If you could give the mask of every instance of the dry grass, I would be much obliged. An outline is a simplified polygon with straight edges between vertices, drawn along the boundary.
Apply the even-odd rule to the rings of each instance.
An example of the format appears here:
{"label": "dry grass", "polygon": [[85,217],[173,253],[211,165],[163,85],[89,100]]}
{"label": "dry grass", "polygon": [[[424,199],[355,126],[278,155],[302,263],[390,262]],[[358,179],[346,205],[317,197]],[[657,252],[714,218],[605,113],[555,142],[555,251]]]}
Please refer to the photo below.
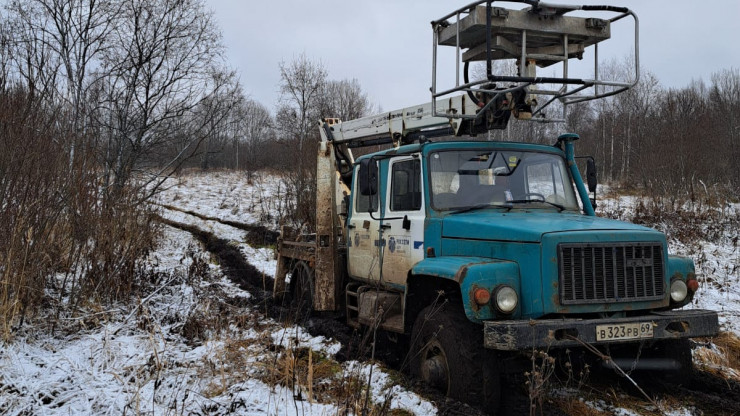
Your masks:
{"label": "dry grass", "polygon": [[272,356],[270,365],[266,365],[266,370],[260,379],[270,385],[280,385],[292,389],[299,398],[310,402],[329,403],[346,403],[348,396],[353,392],[361,391],[362,384],[357,377],[344,378],[344,370],[340,363],[320,352],[304,347],[297,347],[284,349],[273,345],[271,349],[275,350]]}
{"label": "dry grass", "polygon": [[543,408],[545,399],[550,390],[551,378],[555,371],[556,360],[545,351],[539,350],[533,350],[530,357],[531,365],[531,370],[525,373],[526,381],[530,403],[530,415],[536,415],[538,410]]}
{"label": "dry grass", "polygon": [[732,333],[728,332],[722,332],[713,341],[719,348],[725,352],[726,362],[725,360],[725,365],[740,373],[740,338]]}
{"label": "dry grass", "polygon": [[152,224],[151,213],[135,191],[127,187],[108,186],[103,170],[97,163],[97,151],[87,138],[74,133],[64,112],[35,107],[23,92],[4,92],[0,98],[0,233],[0,319],[0,335],[7,340],[30,318],[42,309],[56,308],[56,315],[69,314],[101,301],[127,298],[139,283],[138,262],[153,246],[158,231]]}
{"label": "dry grass", "polygon": [[590,406],[578,397],[568,397],[566,398],[558,398],[552,399],[552,405],[571,416],[608,416],[610,413],[596,409],[592,406]]}
{"label": "dry grass", "polygon": [[740,338],[733,334],[728,332],[721,332],[717,337],[709,339],[699,340],[700,346],[694,350],[694,361],[701,370],[718,376],[724,378],[730,378],[740,382]]}

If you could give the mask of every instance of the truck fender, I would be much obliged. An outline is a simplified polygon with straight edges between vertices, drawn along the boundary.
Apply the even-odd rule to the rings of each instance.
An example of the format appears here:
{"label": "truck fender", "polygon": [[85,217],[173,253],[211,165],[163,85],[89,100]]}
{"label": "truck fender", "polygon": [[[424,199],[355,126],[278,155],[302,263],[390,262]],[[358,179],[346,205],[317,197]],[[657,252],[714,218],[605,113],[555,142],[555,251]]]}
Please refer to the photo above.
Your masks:
{"label": "truck fender", "polygon": [[[415,290],[415,286],[421,285],[424,279],[436,278],[452,283],[459,288],[463,307],[466,315],[471,321],[479,323],[485,320],[500,318],[515,318],[521,314],[519,306],[512,314],[504,315],[497,311],[494,305],[495,290],[502,285],[507,285],[514,289],[517,294],[521,295],[519,268],[516,262],[504,260],[476,257],[436,257],[423,259],[413,267],[411,271],[412,277],[407,288],[407,296]],[[481,305],[475,301],[474,292],[478,289],[484,289],[488,291],[491,299],[487,304]]]}

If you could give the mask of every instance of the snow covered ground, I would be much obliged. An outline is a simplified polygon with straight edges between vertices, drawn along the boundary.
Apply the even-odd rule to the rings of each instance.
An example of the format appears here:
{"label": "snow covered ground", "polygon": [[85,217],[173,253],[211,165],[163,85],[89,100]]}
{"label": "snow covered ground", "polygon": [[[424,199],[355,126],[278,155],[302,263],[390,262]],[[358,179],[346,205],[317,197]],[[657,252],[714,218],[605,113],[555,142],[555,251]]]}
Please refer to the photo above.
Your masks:
{"label": "snow covered ground", "polygon": [[[371,380],[368,375],[373,364],[354,362],[338,363],[330,359],[340,350],[336,341],[313,337],[300,327],[286,325],[267,318],[244,301],[252,296],[228,280],[191,234],[171,227],[164,227],[160,246],[147,260],[155,281],[148,296],[106,311],[90,311],[75,319],[93,322],[88,329],[67,333],[59,330],[54,336],[45,328],[27,330],[11,342],[0,347],[0,415],[135,414],[178,415],[202,414],[267,415],[332,415],[361,410],[363,401],[348,402],[348,397],[328,396],[318,400],[305,391],[306,380],[290,380],[301,376],[285,356],[308,349],[315,357],[314,368],[320,368],[322,358],[331,370],[321,382],[363,386],[370,380],[370,402],[420,415],[437,414],[431,403],[391,382],[391,377],[375,366]],[[262,182],[248,186],[239,174],[216,173],[211,175],[192,175],[172,181],[173,187],[164,193],[160,202],[214,217],[249,223],[259,220],[263,210],[275,209],[271,194],[280,190],[274,177],[268,177]],[[251,247],[243,243],[244,231],[213,221],[205,221],[182,212],[163,209],[163,216],[211,232],[237,245],[251,263],[268,276],[274,275],[275,263],[271,249]],[[225,318],[213,326],[213,316]]]}
{"label": "snow covered ground", "polygon": [[[332,394],[331,385],[362,386],[370,379],[370,401],[417,415],[436,415],[435,405],[400,386],[392,373],[368,362],[338,362],[332,359],[341,347],[336,341],[309,335],[304,329],[271,320],[249,304],[250,295],[225,278],[219,266],[188,232],[165,226],[159,247],[148,259],[151,286],[132,302],[100,310],[93,307],[64,319],[70,330],[58,328],[53,334],[48,325],[28,326],[10,343],[0,346],[0,414],[18,415],[27,414],[63,415],[76,414],[165,414],[310,415],[359,414],[365,398]],[[275,224],[275,213],[285,209],[284,190],[277,177],[258,173],[249,184],[243,174],[228,172],[194,173],[170,180],[158,203],[221,219],[249,223]],[[740,252],[737,246],[737,230],[725,230],[723,237],[713,243],[699,241],[687,247],[671,239],[671,252],[695,257],[702,290],[690,307],[718,310],[724,330],[740,335]],[[271,248],[254,248],[245,243],[244,231],[216,221],[204,220],[177,210],[161,209],[167,219],[195,226],[229,240],[245,254],[245,258],[267,276],[273,276],[276,266]],[[602,199],[602,210],[628,213],[638,201],[633,197]],[[599,403],[588,406],[629,414],[640,414]],[[322,380],[317,384],[306,380],[306,368]],[[675,414],[694,414],[680,407],[671,411]],[[307,392],[305,385],[317,386]]]}

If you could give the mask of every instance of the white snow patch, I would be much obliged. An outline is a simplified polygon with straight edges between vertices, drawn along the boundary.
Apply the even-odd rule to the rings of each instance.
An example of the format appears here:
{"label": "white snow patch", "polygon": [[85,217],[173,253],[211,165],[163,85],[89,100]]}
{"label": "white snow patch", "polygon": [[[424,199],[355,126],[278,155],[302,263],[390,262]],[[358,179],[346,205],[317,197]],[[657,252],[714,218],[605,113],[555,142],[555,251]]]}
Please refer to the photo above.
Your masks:
{"label": "white snow patch", "polygon": [[423,399],[415,393],[407,391],[398,385],[394,384],[390,376],[384,372],[376,365],[352,361],[347,363],[345,373],[352,374],[357,374],[359,371],[360,380],[366,383],[369,379],[372,396],[377,403],[383,403],[390,400],[389,409],[402,409],[417,415],[436,415],[437,411],[436,407],[428,401]]}
{"label": "white snow patch", "polygon": [[322,336],[314,337],[309,334],[305,329],[299,326],[291,326],[293,327],[279,329],[271,334],[274,344],[279,345],[287,349],[298,347],[299,348],[309,348],[315,351],[320,351],[333,356],[337,354],[341,348],[341,344],[332,340],[328,340]]}

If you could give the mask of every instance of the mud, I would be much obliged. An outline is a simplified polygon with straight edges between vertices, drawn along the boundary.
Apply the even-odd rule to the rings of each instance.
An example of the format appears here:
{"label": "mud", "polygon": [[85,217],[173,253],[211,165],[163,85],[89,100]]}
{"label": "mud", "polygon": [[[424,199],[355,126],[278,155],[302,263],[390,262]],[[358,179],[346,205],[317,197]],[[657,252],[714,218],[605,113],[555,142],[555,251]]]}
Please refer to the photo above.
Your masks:
{"label": "mud", "polygon": [[648,393],[660,395],[670,396],[695,407],[707,415],[740,415],[740,383],[733,380],[722,378],[717,375],[695,370],[692,378],[678,384],[670,384],[660,380],[654,380],[654,384],[649,384]]}
{"label": "mud", "polygon": [[212,233],[200,229],[194,226],[159,217],[158,220],[164,224],[189,232],[202,243],[208,252],[217,257],[224,272],[228,278],[242,289],[250,292],[254,297],[257,304],[264,304],[271,300],[272,278],[266,276],[252,265],[248,263],[239,249],[230,244],[228,240],[219,238]]}

